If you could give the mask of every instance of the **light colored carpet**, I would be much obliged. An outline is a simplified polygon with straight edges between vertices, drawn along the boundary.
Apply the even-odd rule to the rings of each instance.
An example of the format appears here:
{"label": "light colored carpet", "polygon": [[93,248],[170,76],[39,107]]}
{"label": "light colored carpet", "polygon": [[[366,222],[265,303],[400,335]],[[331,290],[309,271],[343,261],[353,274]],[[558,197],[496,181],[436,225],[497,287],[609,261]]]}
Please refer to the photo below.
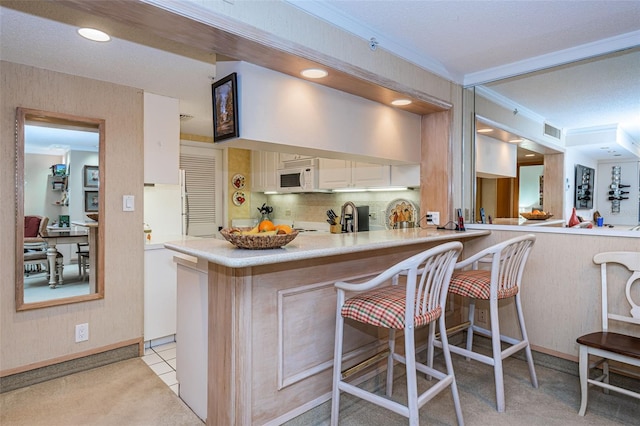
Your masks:
{"label": "light colored carpet", "polygon": [[135,358],[55,379],[35,385],[0,394],[0,425],[5,426],[78,426],[82,425],[103,426],[154,426],[169,425],[200,426],[204,424],[175,393],[139,358]]}
{"label": "light colored carpet", "polygon": [[[506,412],[498,413],[495,408],[495,389],[492,367],[472,360],[468,361],[457,355],[452,355],[465,425],[470,426],[525,426],[640,425],[640,400],[611,392],[608,396],[598,389],[591,386],[586,416],[582,417],[577,414],[580,403],[579,379],[576,375],[536,364],[536,372],[540,388],[532,388],[526,362],[512,357],[504,360],[504,371]],[[341,393],[339,422],[341,426],[407,426],[408,420],[402,416],[347,394]],[[451,392],[447,389],[425,404],[420,410],[420,425],[456,425],[456,420]],[[330,401],[288,422],[286,426],[328,425],[330,421],[331,402]],[[395,376],[393,400],[406,404],[406,378],[403,365],[394,369]],[[384,396],[384,375],[379,375],[360,386]],[[437,381],[429,382],[419,373],[418,381],[421,392]],[[436,358],[436,366],[444,372],[442,355]],[[632,381],[631,386],[639,386],[639,381]]]}

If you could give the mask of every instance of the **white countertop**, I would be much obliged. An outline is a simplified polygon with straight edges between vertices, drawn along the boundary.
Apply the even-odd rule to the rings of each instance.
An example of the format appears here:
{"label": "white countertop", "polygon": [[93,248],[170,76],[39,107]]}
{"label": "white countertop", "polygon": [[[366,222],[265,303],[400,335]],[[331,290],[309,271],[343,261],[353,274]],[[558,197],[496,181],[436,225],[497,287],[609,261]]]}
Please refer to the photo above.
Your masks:
{"label": "white countertop", "polygon": [[178,234],[174,235],[157,235],[152,233],[150,241],[145,239],[146,234],[140,238],[145,238],[144,243],[144,250],[150,250],[165,249],[165,243],[174,241],[178,241],[182,242],[202,239],[199,237],[195,237],[182,235]]}
{"label": "white countertop", "polygon": [[411,229],[374,231],[355,233],[334,234],[326,233],[312,233],[308,235],[301,233],[291,242],[282,248],[262,250],[250,250],[238,248],[225,240],[210,238],[203,239],[174,241],[164,244],[166,248],[222,265],[230,267],[245,267],[278,263],[338,255],[380,249],[392,248],[412,244],[431,242],[461,240],[490,234],[489,230],[479,230],[462,232],[430,229],[409,228]]}
{"label": "white countertop", "polygon": [[631,231],[633,225],[623,226],[617,225],[612,228],[606,227],[580,228],[573,228],[558,226],[526,226],[514,224],[484,224],[468,223],[464,226],[469,230],[502,230],[526,232],[555,233],[561,234],[584,235],[592,235],[610,237],[621,237],[640,238],[640,231]]}

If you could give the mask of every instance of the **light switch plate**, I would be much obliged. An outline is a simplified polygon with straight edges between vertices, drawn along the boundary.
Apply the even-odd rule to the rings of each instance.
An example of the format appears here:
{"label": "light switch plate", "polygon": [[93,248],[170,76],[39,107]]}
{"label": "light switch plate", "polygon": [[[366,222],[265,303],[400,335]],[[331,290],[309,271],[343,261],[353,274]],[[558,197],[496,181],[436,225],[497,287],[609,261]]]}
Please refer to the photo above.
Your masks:
{"label": "light switch plate", "polygon": [[123,211],[134,211],[135,209],[135,203],[134,198],[136,198],[132,195],[123,195]]}

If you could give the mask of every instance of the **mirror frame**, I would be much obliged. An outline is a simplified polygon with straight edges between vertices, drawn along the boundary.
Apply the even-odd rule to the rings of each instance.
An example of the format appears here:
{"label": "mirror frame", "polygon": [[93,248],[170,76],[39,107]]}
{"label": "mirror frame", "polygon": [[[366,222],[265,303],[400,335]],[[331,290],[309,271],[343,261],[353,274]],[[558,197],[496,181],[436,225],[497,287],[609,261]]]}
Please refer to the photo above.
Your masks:
{"label": "mirror frame", "polygon": [[15,295],[16,311],[22,311],[95,300],[104,298],[104,220],[105,179],[101,179],[99,193],[99,213],[101,219],[98,225],[96,268],[95,274],[96,292],[86,295],[69,297],[30,303],[24,303],[24,182],[25,131],[24,126],[27,121],[37,121],[54,124],[63,122],[69,124],[94,128],[99,131],[99,150],[98,155],[101,178],[105,176],[105,120],[19,107],[16,108],[15,169],[16,186],[15,191],[15,225],[16,229],[15,252]]}

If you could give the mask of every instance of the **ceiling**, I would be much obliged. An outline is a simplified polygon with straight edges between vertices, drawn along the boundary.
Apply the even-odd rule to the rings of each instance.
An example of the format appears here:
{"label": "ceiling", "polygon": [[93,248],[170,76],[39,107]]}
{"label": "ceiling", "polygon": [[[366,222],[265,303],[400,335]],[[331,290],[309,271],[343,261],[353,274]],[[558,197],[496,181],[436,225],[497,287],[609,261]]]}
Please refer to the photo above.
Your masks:
{"label": "ceiling", "polygon": [[[640,45],[640,1],[373,1],[306,1],[288,2],[367,40],[375,38],[378,49],[385,49],[443,77],[465,85],[487,82],[603,53]],[[109,43],[89,42],[76,36],[74,23],[88,20],[79,9],[43,12],[37,16],[20,11],[41,3],[50,9],[60,6],[46,2],[2,2],[0,9],[0,57],[5,60],[121,84],[180,99],[180,113],[194,118],[181,122],[181,131],[208,137],[212,134],[210,85],[215,74],[215,55],[198,49],[186,49],[184,45],[167,46],[156,42],[147,30],[136,32],[122,20],[120,29],[112,21],[108,24],[126,36],[113,38]],[[627,65],[628,72],[615,78],[629,102],[621,101],[613,108],[610,88],[594,91],[594,81],[611,81],[611,70],[594,68],[592,74],[579,81],[566,75],[555,78],[552,85],[547,83],[542,74],[525,84],[526,90],[512,79],[491,87],[564,129],[609,124],[622,118],[610,117],[609,112],[631,108],[637,129],[627,122],[628,131],[640,142],[640,64],[637,52]],[[251,62],[250,58],[237,57]]]}

